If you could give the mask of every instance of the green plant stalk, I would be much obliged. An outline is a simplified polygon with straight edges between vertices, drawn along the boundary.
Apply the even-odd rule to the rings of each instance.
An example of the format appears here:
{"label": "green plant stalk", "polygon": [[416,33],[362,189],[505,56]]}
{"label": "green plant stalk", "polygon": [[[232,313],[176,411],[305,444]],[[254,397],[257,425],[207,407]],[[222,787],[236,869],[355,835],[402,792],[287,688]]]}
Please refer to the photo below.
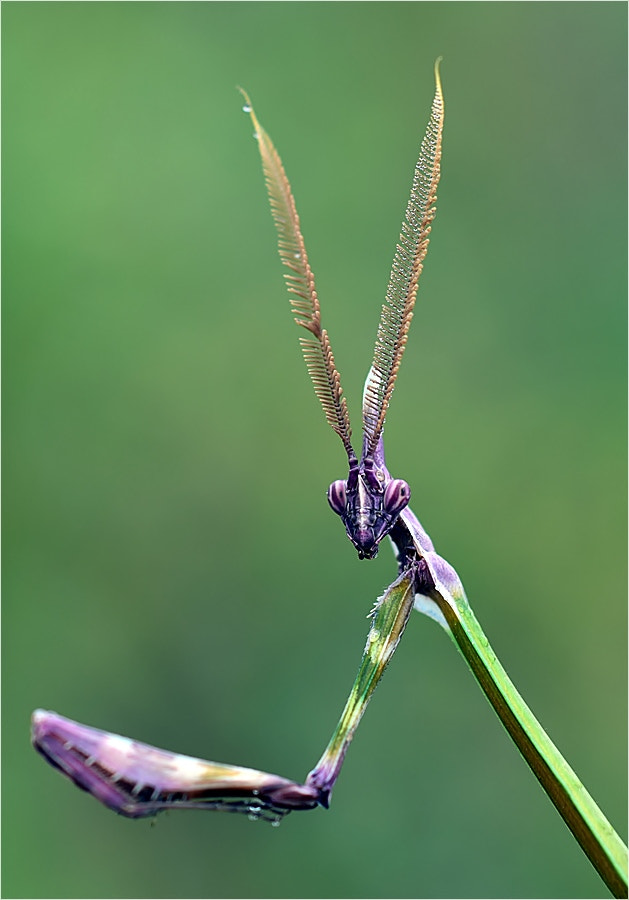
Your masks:
{"label": "green plant stalk", "polygon": [[521,753],[585,853],[611,892],[616,897],[627,897],[627,848],[521,697],[494,653],[464,594],[457,591],[456,598],[442,588],[431,591],[430,598],[435,602],[446,621],[453,641],[462,654],[490,703]]}
{"label": "green plant stalk", "polygon": [[425,596],[415,594],[411,569],[402,573],[375,605],[371,627],[357,675],[336,728],[321,758],[306,780],[306,785],[317,790],[320,804],[327,805],[348,748],[369,701],[399,642],[415,602],[415,607],[438,621],[446,630],[470,667],[487,698],[519,750],[600,876],[615,897],[627,897],[627,848],[523,700],[498,660],[470,606],[456,573],[449,567],[450,576],[445,579],[438,578],[435,587]]}

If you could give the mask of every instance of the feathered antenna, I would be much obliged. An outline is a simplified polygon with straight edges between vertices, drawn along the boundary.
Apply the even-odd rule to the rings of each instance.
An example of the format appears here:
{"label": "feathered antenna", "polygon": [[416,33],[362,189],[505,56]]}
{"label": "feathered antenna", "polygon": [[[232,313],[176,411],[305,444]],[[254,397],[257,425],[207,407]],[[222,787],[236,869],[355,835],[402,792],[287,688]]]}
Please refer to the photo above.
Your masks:
{"label": "feathered antenna", "polygon": [[363,457],[372,457],[380,437],[406,343],[424,259],[428,248],[431,225],[436,213],[435,202],[440,169],[444,106],[439,70],[440,57],[435,64],[436,89],[429,122],[421,147],[404,220],[392,267],[389,283],[378,328],[372,366],[366,380],[363,397]]}
{"label": "feathered antenna", "polygon": [[244,110],[251,115],[259,148],[273,217],[278,233],[278,247],[282,262],[290,271],[285,277],[296,322],[312,334],[311,338],[300,338],[303,353],[310,376],[328,422],[341,439],[350,459],[356,458],[351,443],[351,430],[346,401],[344,397],[326,329],[321,328],[320,308],[312,271],[309,265],[303,238],[291,188],[280,158],[270,138],[258,121],[247,93],[240,88],[246,103]]}

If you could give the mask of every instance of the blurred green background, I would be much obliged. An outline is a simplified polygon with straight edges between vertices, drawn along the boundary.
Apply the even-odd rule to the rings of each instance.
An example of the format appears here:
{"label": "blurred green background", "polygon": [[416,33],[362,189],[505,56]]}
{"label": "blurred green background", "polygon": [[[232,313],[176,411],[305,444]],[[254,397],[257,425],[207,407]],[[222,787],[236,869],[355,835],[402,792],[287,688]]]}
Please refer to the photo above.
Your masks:
{"label": "blurred green background", "polygon": [[359,562],[325,499],[327,484],[346,473],[342,446],[326,426],[305,372],[285,295],[256,147],[235,85],[247,87],[287,166],[356,431],[360,427],[359,400],[411,177],[433,92],[433,60],[441,53],[447,114],[439,210],[410,340],[387,426],[388,467],[411,483],[413,508],[466,585],[471,602],[509,674],[615,826],[626,836],[625,393],[626,5],[617,3],[3,3],[4,216],[4,897],[593,897],[607,892],[519,756],[443,632],[426,618],[414,618],[350,750],[330,811],[291,815],[278,830],[228,814],[172,813],[151,824],[118,819],[47,767],[28,745],[29,714],[37,706],[177,751],[304,778],[333,730],[358,665],[372,602],[395,573],[387,547],[374,563]]}

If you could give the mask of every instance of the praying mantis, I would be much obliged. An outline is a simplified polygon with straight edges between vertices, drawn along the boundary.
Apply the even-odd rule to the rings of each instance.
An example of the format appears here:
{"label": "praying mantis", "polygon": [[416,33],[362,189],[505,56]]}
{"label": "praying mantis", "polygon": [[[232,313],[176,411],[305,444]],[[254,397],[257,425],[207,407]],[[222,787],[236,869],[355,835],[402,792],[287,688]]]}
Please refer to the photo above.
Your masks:
{"label": "praying mantis", "polygon": [[260,154],[291,304],[296,323],[305,331],[300,340],[307,368],[327,420],[342,442],[348,462],[348,477],[331,483],[327,496],[331,509],[339,516],[360,559],[375,558],[384,539],[388,537],[397,561],[397,577],[375,604],[359,670],[340,719],[324,753],[302,783],[253,769],[212,762],[166,751],[116,734],[89,727],[48,711],[36,710],[32,718],[32,745],[56,768],[110,809],[129,818],[146,818],[166,809],[191,808],[241,812],[276,825],[290,812],[328,806],[349,746],[370,699],[399,642],[414,608],[436,620],[453,640],[512,739],[594,866],[615,896],[627,896],[627,850],[618,836],[521,698],[499,662],[472,611],[457,572],[437,551],[411,508],[409,483],[390,474],[385,463],[383,430],[408,335],[434,217],[440,171],[444,117],[444,101],[438,62],[434,66],[436,87],[428,124],[421,146],[376,337],[374,354],[363,392],[363,430],[360,457],[354,450],[348,411],[327,332],[322,328],[319,302],[290,185],[279,156],[244,91],[245,111],[251,115]]}

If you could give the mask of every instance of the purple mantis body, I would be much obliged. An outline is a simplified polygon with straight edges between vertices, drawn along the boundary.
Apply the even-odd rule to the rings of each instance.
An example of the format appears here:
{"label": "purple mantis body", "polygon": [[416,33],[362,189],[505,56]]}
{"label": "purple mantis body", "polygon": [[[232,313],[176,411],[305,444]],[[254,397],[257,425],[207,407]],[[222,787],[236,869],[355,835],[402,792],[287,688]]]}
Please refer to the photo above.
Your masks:
{"label": "purple mantis body", "polygon": [[455,590],[461,585],[453,569],[434,552],[432,542],[408,507],[410,488],[404,480],[392,478],[385,465],[382,435],[386,414],[406,343],[435,209],[436,191],[439,180],[444,109],[438,64],[435,68],[436,89],[427,131],[423,140],[378,329],[373,361],[363,393],[363,437],[360,461],[353,450],[348,412],[326,330],[321,328],[319,304],[290,186],[276,149],[258,121],[245,93],[258,141],[272,212],[278,230],[280,258],[290,272],[285,276],[296,321],[310,333],[301,342],[307,366],[328,422],[344,443],[349,465],[348,479],[334,481],[327,492],[330,506],[341,518],[360,559],[374,559],[383,538],[390,535],[398,561],[399,576],[376,605],[361,668],[338,727],[324,755],[303,784],[252,769],[210,762],[165,751],[40,710],[32,715],[32,740],[36,749],[56,768],[115,812],[133,818],[151,816],[169,807],[230,810],[277,822],[290,811],[327,805],[347,749],[370,697],[396,647],[414,604],[439,619],[433,599],[440,585]]}

